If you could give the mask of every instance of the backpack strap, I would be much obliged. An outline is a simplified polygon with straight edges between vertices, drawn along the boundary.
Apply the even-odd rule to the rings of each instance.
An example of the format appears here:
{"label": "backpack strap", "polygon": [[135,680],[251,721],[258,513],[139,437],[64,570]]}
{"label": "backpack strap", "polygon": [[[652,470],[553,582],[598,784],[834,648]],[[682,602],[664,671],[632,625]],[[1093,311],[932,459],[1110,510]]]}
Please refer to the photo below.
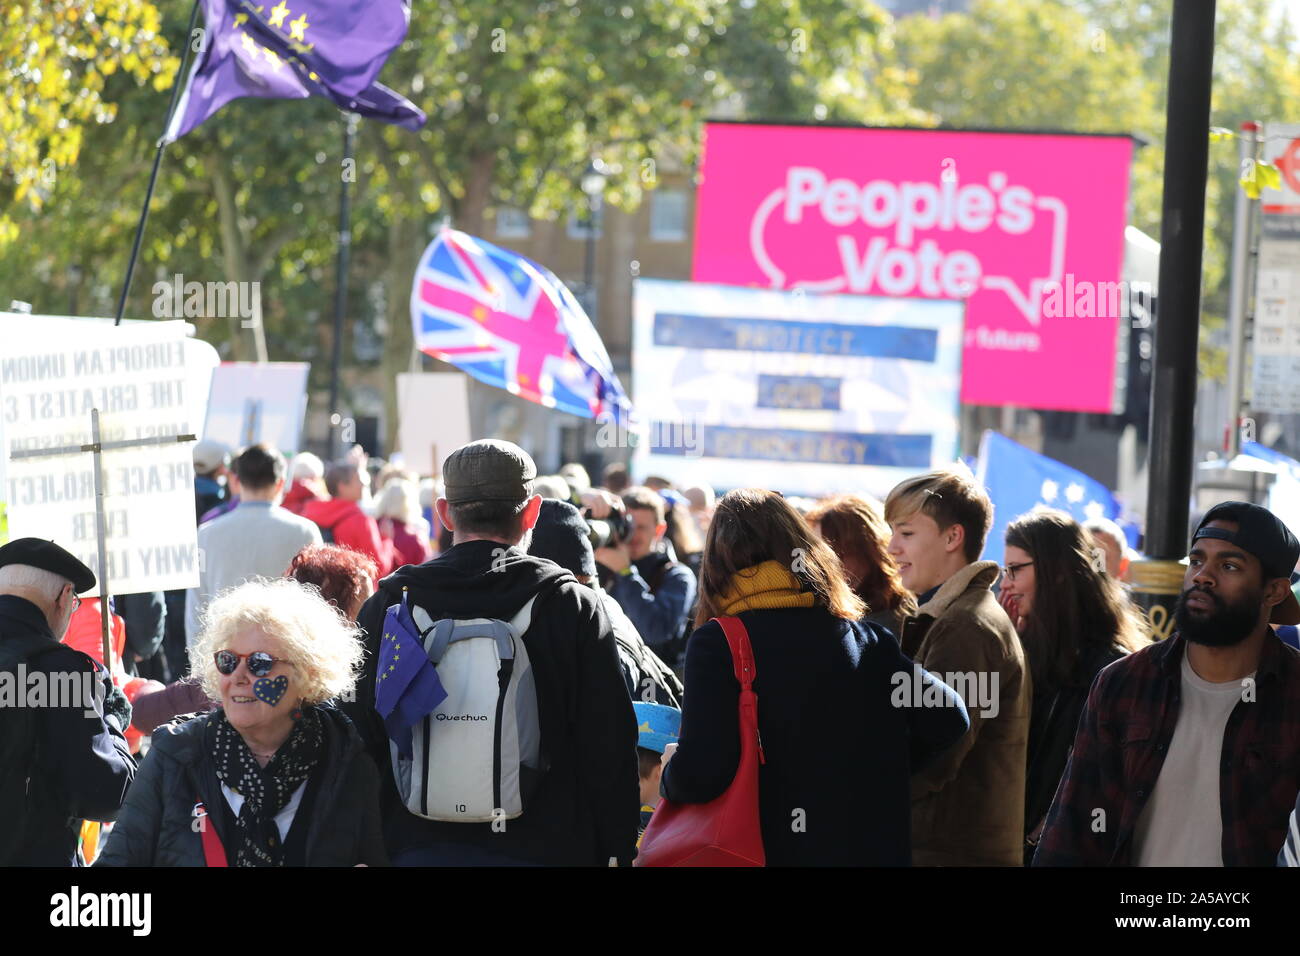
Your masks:
{"label": "backpack strap", "polygon": [[430,660],[435,666],[441,661],[453,639],[458,640],[477,637],[493,637],[497,643],[500,660],[514,660],[513,640],[521,638],[531,625],[532,610],[538,595],[534,594],[507,623],[493,619],[477,618],[458,621],[449,617],[434,621],[429,613],[419,606],[412,606],[412,617],[425,643],[425,648]]}

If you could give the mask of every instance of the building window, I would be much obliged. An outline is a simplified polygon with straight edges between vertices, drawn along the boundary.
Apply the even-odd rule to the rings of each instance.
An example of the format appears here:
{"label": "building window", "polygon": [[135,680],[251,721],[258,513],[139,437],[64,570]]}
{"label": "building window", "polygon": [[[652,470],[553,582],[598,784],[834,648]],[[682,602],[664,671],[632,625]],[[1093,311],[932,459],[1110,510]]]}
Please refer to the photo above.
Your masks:
{"label": "building window", "polygon": [[496,236],[500,238],[515,239],[529,238],[530,234],[530,220],[526,211],[513,207],[499,207],[496,212],[495,223]]}
{"label": "building window", "polygon": [[686,239],[686,226],[687,196],[683,190],[657,190],[651,193],[650,218],[650,237],[652,241],[680,242]]}
{"label": "building window", "polygon": [[600,239],[603,231],[603,206],[599,206],[593,212],[594,230],[589,230],[587,220],[586,211],[572,211],[569,216],[567,226],[567,234],[570,239],[586,240],[592,232],[592,238]]}

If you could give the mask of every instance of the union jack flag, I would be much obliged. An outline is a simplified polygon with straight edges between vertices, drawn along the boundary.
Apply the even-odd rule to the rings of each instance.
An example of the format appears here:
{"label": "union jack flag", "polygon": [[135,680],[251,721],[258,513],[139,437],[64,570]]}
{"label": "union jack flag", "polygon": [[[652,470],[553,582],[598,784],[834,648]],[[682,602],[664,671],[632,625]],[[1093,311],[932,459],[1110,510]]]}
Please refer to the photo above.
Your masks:
{"label": "union jack flag", "polygon": [[414,279],[411,302],[414,337],[420,351],[459,367],[480,380],[537,403],[585,417],[622,420],[631,408],[597,332],[576,298],[554,274],[525,257],[459,231],[443,227],[424,252]]}

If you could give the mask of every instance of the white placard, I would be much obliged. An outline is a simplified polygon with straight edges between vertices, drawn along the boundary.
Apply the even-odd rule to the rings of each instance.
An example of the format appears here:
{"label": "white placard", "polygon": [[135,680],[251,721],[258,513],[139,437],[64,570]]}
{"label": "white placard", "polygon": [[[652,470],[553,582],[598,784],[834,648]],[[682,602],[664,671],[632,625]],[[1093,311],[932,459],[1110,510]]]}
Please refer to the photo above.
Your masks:
{"label": "white placard", "polygon": [[467,377],[460,373],[401,373],[397,377],[400,450],[407,466],[425,477],[439,473],[442,463],[453,450],[471,441]]}
{"label": "white placard", "polygon": [[202,438],[220,441],[235,450],[259,442],[269,442],[287,457],[299,451],[307,399],[308,363],[241,363],[222,363],[214,372]]}
{"label": "white placard", "polygon": [[[881,497],[901,479],[950,463],[958,453],[958,405],[965,305],[959,301],[809,294],[698,283],[638,279],[635,286],[633,343],[634,465],[638,480],[652,473],[684,485],[705,484],[720,489],[757,485],[792,494],[816,495],[859,490]],[[602,445],[625,444],[610,425],[597,438]]]}
{"label": "white placard", "polygon": [[101,570],[98,559],[94,457],[88,452],[14,459],[15,453],[88,444],[91,440],[91,409],[100,409],[101,442],[108,446],[117,441],[160,438],[192,433],[184,322],[161,322],[117,328],[88,325],[74,337],[53,335],[38,327],[8,336],[0,363],[0,404],[3,408],[5,448],[9,458],[3,487],[11,540],[29,536],[52,539],[106,579],[111,594],[193,587],[198,583],[198,558],[194,514],[192,444],[178,442],[103,451],[104,508],[106,520],[106,564]]}

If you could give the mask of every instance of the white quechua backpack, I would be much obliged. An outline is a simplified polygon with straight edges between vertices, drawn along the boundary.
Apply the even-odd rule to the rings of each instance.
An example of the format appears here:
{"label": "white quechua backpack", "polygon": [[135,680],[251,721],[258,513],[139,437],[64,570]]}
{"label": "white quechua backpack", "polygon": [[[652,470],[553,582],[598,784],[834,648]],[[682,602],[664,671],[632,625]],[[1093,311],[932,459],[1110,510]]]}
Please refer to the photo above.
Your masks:
{"label": "white quechua backpack", "polygon": [[390,746],[397,789],[408,811],[427,819],[449,822],[488,822],[519,817],[544,769],[535,679],[522,637],[530,625],[535,594],[509,622],[486,618],[433,620],[426,610],[414,605],[411,612],[427,653],[447,694],[445,701],[412,728],[413,755],[400,757],[395,743]]}

